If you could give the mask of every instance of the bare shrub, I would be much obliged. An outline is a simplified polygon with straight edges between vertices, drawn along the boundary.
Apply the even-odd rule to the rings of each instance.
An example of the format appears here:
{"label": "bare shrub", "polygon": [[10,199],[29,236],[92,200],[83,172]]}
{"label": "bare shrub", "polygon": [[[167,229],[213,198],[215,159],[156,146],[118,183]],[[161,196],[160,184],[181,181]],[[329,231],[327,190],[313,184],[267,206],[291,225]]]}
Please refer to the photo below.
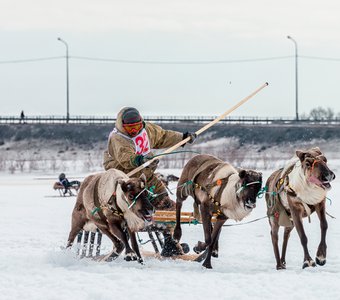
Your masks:
{"label": "bare shrub", "polygon": [[19,159],[16,161],[18,168],[19,166],[19,170],[23,173],[24,171],[24,167],[26,163],[26,159]]}
{"label": "bare shrub", "polygon": [[309,115],[312,120],[333,120],[333,119],[335,115],[334,111],[330,108],[328,108],[318,107],[311,110]]}
{"label": "bare shrub", "polygon": [[11,174],[14,174],[16,170],[15,164],[16,165],[14,161],[10,161],[10,163],[9,170]]}

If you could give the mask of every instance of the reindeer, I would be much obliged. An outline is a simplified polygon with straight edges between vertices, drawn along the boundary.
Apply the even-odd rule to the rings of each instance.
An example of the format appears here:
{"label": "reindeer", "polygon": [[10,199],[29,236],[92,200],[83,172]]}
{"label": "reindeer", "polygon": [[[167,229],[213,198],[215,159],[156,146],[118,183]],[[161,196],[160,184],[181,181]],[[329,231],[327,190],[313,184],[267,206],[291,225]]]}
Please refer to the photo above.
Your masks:
{"label": "reindeer", "polygon": [[[304,252],[304,259],[302,268],[313,267],[317,264],[321,266],[325,265],[326,261],[326,234],[328,226],[327,224],[325,204],[327,191],[331,188],[330,182],[335,179],[335,174],[331,171],[327,165],[327,160],[318,147],[305,151],[297,150],[295,157],[288,161],[284,168],[274,171],[265,184],[268,191],[266,194],[267,212],[271,229],[271,236],[276,262],[276,270],[286,269],[286,252],[288,240],[292,229],[296,227]],[[307,237],[304,230],[302,219],[311,215],[315,210],[320,221],[321,235],[321,240],[316,255],[316,264],[310,255],[307,246]],[[280,225],[284,227],[284,238],[282,246],[281,258],[278,245],[278,233]]]}
{"label": "reindeer", "polygon": [[[142,229],[152,221],[153,207],[148,199],[148,193],[145,187],[146,181],[144,174],[139,178],[130,178],[121,171],[114,169],[107,170],[109,171],[86,177],[80,188],[75,206],[72,215],[72,225],[68,240],[67,247],[71,247],[74,240],[79,231],[85,227],[89,228],[91,223],[98,227],[101,231],[109,237],[113,243],[113,251],[103,259],[109,261],[118,257],[125,247],[125,261],[138,260],[141,264],[143,261],[141,257],[136,238],[135,233]],[[132,245],[132,250],[128,242],[128,235],[130,236]],[[127,229],[128,233],[123,229]]]}
{"label": "reindeer", "polygon": [[[181,210],[183,201],[189,196],[193,197],[196,205],[200,206],[200,212],[203,224],[205,242],[199,242],[195,249],[196,253],[208,249],[207,255],[202,265],[207,268],[212,268],[211,261],[211,255],[217,257],[217,245],[222,226],[229,219],[233,219],[239,221],[251,213],[251,211],[255,208],[257,195],[261,188],[262,182],[262,174],[252,170],[238,170],[231,165],[211,155],[197,155],[188,161],[184,168],[177,186],[183,186],[187,188],[177,189],[176,212],[176,224],[174,232],[174,238],[178,243],[182,234],[180,220]],[[213,227],[211,221],[213,213],[217,214],[217,221]]]}

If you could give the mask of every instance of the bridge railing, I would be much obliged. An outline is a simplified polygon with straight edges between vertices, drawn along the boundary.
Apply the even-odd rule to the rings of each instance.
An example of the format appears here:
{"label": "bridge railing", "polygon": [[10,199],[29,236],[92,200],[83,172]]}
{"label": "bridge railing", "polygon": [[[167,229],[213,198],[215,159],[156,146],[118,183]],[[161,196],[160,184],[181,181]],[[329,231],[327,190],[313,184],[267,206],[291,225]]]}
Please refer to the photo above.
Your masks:
{"label": "bridge railing", "polygon": [[[297,121],[293,118],[285,117],[230,117],[223,118],[219,123],[234,124],[296,124],[331,124],[340,125],[340,118],[326,119],[301,119]],[[0,124],[63,124],[67,123],[67,120],[65,116],[29,116],[22,118],[19,116],[0,116]],[[159,123],[180,123],[184,122],[197,123],[208,123],[215,119],[218,116],[145,116],[144,120]],[[69,124],[112,124],[117,120],[113,117],[101,116],[103,117],[95,116],[73,116],[68,119]]]}

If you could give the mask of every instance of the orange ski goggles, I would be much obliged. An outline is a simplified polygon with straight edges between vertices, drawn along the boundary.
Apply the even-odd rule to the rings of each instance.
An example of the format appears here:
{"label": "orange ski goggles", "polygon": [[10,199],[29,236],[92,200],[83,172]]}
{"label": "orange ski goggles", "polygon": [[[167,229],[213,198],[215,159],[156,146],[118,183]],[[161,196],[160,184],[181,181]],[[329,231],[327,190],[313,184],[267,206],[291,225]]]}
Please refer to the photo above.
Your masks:
{"label": "orange ski goggles", "polygon": [[129,124],[123,124],[123,127],[127,133],[131,136],[135,136],[142,130],[143,126],[143,122],[142,121],[138,122]]}

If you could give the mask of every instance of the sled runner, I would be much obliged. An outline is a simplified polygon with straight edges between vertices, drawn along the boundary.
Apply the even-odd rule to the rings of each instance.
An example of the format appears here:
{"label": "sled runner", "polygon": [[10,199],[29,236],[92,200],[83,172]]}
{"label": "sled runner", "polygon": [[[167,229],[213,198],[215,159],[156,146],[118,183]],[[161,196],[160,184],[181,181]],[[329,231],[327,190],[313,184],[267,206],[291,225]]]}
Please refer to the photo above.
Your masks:
{"label": "sled runner", "polygon": [[161,253],[156,253],[151,251],[143,250],[145,249],[141,248],[141,253],[143,257],[147,257],[154,258],[161,260],[170,259],[175,260],[179,259],[182,260],[191,261],[200,262],[204,260],[206,256],[206,252],[200,253],[202,254],[191,253],[175,255],[170,257],[165,257],[160,254]]}

